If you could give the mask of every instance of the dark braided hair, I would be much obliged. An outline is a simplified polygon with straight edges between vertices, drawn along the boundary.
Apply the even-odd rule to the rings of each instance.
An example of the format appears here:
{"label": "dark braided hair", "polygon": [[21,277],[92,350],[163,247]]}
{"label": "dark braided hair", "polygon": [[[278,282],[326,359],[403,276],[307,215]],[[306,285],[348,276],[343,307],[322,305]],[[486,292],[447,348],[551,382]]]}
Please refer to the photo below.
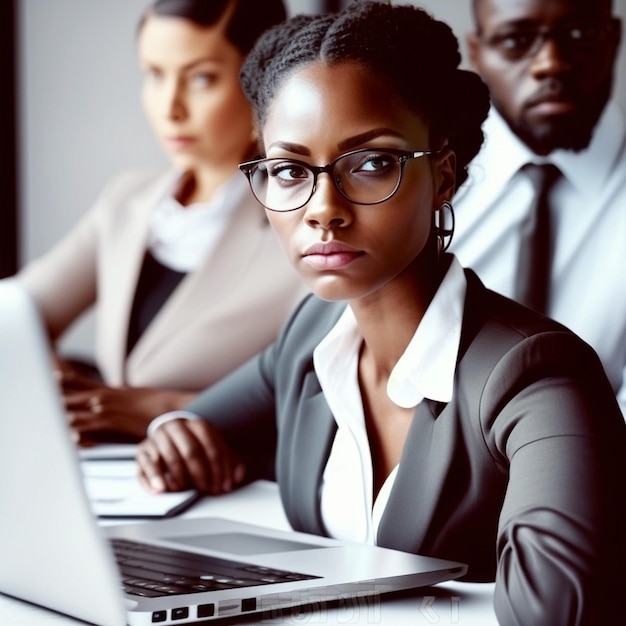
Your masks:
{"label": "dark braided hair", "polygon": [[144,13],[138,26],[139,32],[149,14],[184,18],[200,26],[212,26],[217,23],[228,10],[232,10],[225,31],[226,38],[245,56],[250,50],[260,35],[269,28],[286,19],[287,15],[283,0],[155,0]]}
{"label": "dark braided hair", "polygon": [[297,16],[271,29],[260,38],[243,65],[241,76],[243,90],[255,110],[259,127],[263,128],[272,99],[286,78],[305,64],[317,61],[333,64],[350,61],[365,65],[390,85],[390,97],[397,97],[404,105],[422,117],[430,127],[432,148],[438,148],[445,139],[457,158],[456,187],[467,178],[466,166],[479,150],[483,140],[481,127],[489,108],[488,89],[475,73],[459,69],[461,58],[456,37],[445,23],[434,19],[422,9],[371,1],[357,1],[338,14],[315,16]]}

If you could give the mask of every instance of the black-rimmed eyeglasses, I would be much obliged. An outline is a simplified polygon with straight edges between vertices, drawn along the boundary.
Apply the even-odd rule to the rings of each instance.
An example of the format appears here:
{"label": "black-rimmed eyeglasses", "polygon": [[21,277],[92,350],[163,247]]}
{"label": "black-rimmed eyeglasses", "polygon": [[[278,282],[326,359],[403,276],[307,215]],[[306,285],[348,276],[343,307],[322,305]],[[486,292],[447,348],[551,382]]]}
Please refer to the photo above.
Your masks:
{"label": "black-rimmed eyeglasses", "polygon": [[535,25],[517,24],[502,27],[501,31],[488,36],[478,35],[482,42],[488,47],[494,50],[502,57],[508,60],[515,61],[532,57],[536,55],[548,39],[555,41],[564,52],[572,54],[583,53],[593,49],[601,44],[606,36],[618,26],[616,18],[605,21],[574,21],[557,25],[553,27]]}
{"label": "black-rimmed eyeglasses", "polygon": [[263,158],[239,164],[240,170],[246,175],[253,193],[259,202],[269,210],[282,212],[296,210],[307,204],[316,190],[318,176],[322,173],[327,173],[338,191],[348,200],[356,204],[372,205],[384,202],[394,195],[400,186],[405,163],[410,159],[416,159],[433,153],[433,151],[407,151],[392,149],[377,150],[369,148],[356,150],[343,154],[324,166],[315,166],[299,160],[283,158]]}

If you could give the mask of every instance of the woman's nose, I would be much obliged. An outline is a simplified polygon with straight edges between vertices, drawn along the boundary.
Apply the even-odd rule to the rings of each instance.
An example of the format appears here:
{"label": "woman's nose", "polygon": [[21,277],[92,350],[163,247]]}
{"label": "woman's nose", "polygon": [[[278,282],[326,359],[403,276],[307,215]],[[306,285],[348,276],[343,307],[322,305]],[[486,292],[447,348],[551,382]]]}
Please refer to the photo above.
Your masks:
{"label": "woman's nose", "polygon": [[165,117],[170,120],[180,121],[187,116],[187,108],[182,87],[177,81],[168,86],[165,94],[164,111]]}
{"label": "woman's nose", "polygon": [[328,173],[323,172],[318,178],[314,192],[309,201],[305,206],[305,219],[310,226],[315,227],[320,227],[325,229],[343,227],[352,221],[352,205],[340,192]]}

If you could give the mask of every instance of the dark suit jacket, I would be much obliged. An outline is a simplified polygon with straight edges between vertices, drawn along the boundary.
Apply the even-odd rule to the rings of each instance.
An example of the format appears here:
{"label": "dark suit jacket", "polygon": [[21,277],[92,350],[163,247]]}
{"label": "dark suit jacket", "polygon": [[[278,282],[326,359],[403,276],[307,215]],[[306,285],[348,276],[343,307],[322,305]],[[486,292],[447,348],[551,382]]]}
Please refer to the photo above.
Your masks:
{"label": "dark suit jacket", "polygon": [[[496,580],[496,613],[503,624],[560,624],[599,623],[624,581],[618,561],[625,553],[622,527],[626,486],[626,426],[595,352],[566,328],[486,289],[472,272],[466,270],[468,288],[453,400],[445,406],[426,401],[417,407],[391,494],[378,531],[379,545],[466,562],[469,580]],[[188,409],[210,419],[248,460],[272,449],[277,425],[276,474],[286,513],[294,529],[325,535],[320,512],[320,483],[337,427],[323,395],[313,367],[312,351],[335,323],[346,304],[328,303],[311,296],[301,305],[272,346],[222,382],[203,393]]]}

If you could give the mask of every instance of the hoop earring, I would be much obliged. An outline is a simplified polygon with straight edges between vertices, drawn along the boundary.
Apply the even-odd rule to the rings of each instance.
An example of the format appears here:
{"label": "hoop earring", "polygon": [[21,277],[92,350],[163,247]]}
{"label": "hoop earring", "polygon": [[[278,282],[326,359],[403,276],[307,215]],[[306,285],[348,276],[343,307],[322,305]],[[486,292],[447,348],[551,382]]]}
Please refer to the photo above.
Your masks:
{"label": "hoop earring", "polygon": [[[439,251],[444,252],[448,250],[453,238],[455,227],[455,216],[452,204],[448,201],[444,201],[439,209],[434,214],[434,226],[439,245]],[[446,214],[446,209],[449,210],[449,218]]]}

